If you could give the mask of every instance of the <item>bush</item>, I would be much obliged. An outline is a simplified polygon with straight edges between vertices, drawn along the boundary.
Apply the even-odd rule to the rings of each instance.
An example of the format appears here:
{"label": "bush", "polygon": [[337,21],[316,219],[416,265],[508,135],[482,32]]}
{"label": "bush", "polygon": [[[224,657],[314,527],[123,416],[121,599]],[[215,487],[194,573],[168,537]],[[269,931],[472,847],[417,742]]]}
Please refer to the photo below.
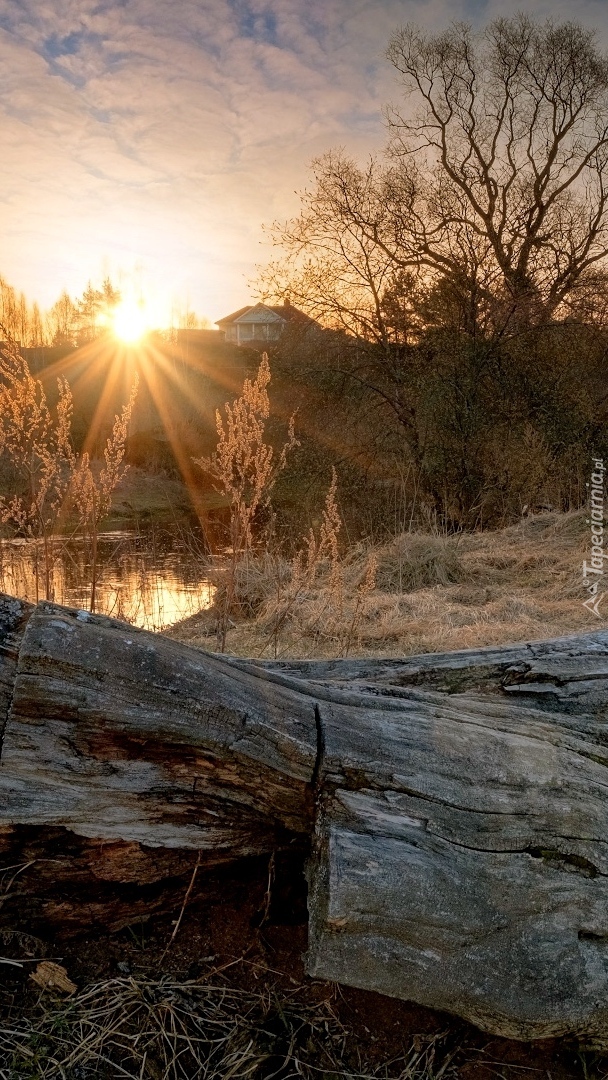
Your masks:
{"label": "bush", "polygon": [[379,551],[376,578],[376,587],[386,593],[407,592],[431,586],[459,583],[465,579],[465,573],[457,548],[458,538],[427,535],[419,533],[405,533],[398,536]]}

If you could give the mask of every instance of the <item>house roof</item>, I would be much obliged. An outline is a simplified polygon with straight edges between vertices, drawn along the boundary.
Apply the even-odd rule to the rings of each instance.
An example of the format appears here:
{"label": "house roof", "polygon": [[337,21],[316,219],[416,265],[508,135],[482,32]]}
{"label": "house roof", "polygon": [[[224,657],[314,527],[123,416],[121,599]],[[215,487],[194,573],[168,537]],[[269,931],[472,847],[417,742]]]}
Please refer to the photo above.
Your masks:
{"label": "house roof", "polygon": [[264,323],[284,323],[287,321],[281,310],[281,314],[278,314],[275,308],[272,308],[261,303],[259,303],[248,309],[241,315],[231,321],[235,323],[243,324],[248,323],[253,323],[257,324]]}
{"label": "house roof", "polygon": [[216,320],[216,324],[219,326],[233,323],[236,319],[251,309],[251,305],[248,305],[239,309],[235,312],[221,319]]}
{"label": "house roof", "polygon": [[288,302],[281,305],[267,305],[260,302],[254,305],[248,305],[216,321],[219,328],[224,329],[238,321],[242,324],[249,323],[275,323],[281,321],[288,323],[292,322],[314,324],[314,320]]}

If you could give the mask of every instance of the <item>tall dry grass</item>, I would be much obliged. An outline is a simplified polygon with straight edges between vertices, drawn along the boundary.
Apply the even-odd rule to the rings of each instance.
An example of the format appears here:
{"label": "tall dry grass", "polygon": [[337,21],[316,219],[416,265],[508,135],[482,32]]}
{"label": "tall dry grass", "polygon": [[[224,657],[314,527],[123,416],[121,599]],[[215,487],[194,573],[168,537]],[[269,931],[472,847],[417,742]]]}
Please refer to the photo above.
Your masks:
{"label": "tall dry grass", "polygon": [[[42,542],[44,557],[44,598],[52,599],[53,569],[57,537],[76,516],[77,525],[90,540],[93,552],[90,609],[95,611],[97,562],[97,544],[100,524],[109,511],[114,490],[126,471],[123,461],[129,424],[137,392],[137,381],[133,386],[130,397],[115,422],[104,451],[104,461],[100,468],[94,468],[87,452],[75,454],[71,441],[73,402],[70,388],[66,378],[58,377],[58,395],[54,413],[50,408],[41,381],[32,375],[16,344],[0,323],[0,330],[7,339],[0,349],[0,459],[8,469],[13,487],[12,493],[0,495],[0,522],[13,528],[18,535]],[[36,561],[36,602],[40,592]]]}
{"label": "tall dry grass", "polygon": [[128,467],[123,464],[129,425],[138,391],[138,380],[136,375],[128,400],[115,418],[111,434],[106,441],[103,464],[96,470],[87,451],[74,458],[68,491],[70,504],[76,511],[80,528],[88,538],[91,546],[90,612],[96,611],[96,602],[98,567],[98,545],[100,526],[109,513],[114,491],[125,475]]}
{"label": "tall dry grass", "polygon": [[[545,513],[525,518],[519,523],[499,531],[456,535],[405,533],[371,550],[362,544],[341,556],[341,604],[335,602],[335,572],[327,562],[318,566],[314,579],[294,597],[290,580],[291,566],[285,561],[280,565],[281,580],[277,585],[277,563],[263,554],[252,562],[242,583],[244,607],[247,580],[254,582],[255,599],[247,617],[228,630],[226,647],[237,655],[327,657],[344,655],[346,641],[349,655],[394,655],[465,648],[543,638],[594,629],[608,620],[608,602],[601,620],[584,608],[581,567],[589,539],[583,511],[564,514]],[[172,628],[172,635],[208,648],[208,620],[204,613]],[[375,583],[361,591],[372,554],[376,559]],[[280,636],[274,635],[278,616],[281,620]],[[285,616],[285,597],[291,597]]]}
{"label": "tall dry grass", "polygon": [[242,568],[250,562],[253,551],[253,531],[256,515],[269,506],[270,497],[279,475],[285,467],[290,450],[296,445],[293,416],[289,422],[287,439],[278,455],[266,440],[266,424],[270,415],[270,403],[267,388],[271,378],[268,356],[264,352],[255,379],[245,379],[242,392],[234,401],[224,405],[225,416],[217,409],[216,414],[218,441],[215,452],[209,457],[195,459],[195,463],[212,478],[217,491],[225,498],[229,507],[228,550],[220,566],[215,605],[217,639],[220,650],[224,651],[228,629],[232,619],[243,614],[237,578],[242,577]]}
{"label": "tall dry grass", "polygon": [[[41,539],[44,552],[44,577],[45,597],[50,598],[53,551],[53,536],[56,532],[70,487],[75,461],[70,439],[72,408],[72,396],[66,379],[58,378],[58,399],[54,417],[49,407],[42,384],[32,376],[15,343],[9,338],[0,351],[0,454],[18,489],[0,497],[0,522],[11,525],[23,535]],[[39,591],[37,575],[36,580],[37,600]]]}

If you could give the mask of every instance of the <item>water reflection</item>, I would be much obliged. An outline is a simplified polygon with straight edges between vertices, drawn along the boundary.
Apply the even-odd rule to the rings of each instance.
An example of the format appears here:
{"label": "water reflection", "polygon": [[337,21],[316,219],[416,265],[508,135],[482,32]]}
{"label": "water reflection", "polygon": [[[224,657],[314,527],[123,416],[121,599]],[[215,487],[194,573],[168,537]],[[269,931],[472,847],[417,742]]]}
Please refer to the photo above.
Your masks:
{"label": "water reflection", "polygon": [[[144,531],[126,530],[100,533],[98,540],[98,568],[96,594],[96,610],[150,630],[161,630],[194,613],[210,606],[214,590],[207,578],[205,560],[197,548],[193,534],[189,532],[186,539],[178,530],[151,529]],[[50,578],[52,599],[59,604],[84,609],[90,607],[91,568],[89,545],[82,539],[56,538],[53,543],[53,554]],[[45,597],[45,567],[42,546],[37,540],[0,540],[0,591],[34,602]]]}

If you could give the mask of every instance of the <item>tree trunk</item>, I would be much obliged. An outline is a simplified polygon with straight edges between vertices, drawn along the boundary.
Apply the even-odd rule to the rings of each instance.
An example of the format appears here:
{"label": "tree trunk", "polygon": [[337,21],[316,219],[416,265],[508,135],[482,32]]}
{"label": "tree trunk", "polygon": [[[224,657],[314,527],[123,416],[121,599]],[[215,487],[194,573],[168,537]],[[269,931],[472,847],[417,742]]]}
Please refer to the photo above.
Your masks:
{"label": "tree trunk", "polygon": [[606,631],[548,642],[393,660],[255,662],[215,656],[107,618],[43,603],[33,609],[7,597],[0,606],[0,705],[7,718],[0,768],[1,837],[6,864],[31,867],[11,880],[2,914],[5,926],[28,896],[30,918],[69,930],[98,917],[117,927],[130,911],[161,909],[174,882],[186,879],[199,853],[207,866],[313,841],[308,867],[310,932],[307,961],[310,974],[454,1012],[493,1032],[516,1038],[538,1038],[571,1033],[608,1047],[608,640]]}

